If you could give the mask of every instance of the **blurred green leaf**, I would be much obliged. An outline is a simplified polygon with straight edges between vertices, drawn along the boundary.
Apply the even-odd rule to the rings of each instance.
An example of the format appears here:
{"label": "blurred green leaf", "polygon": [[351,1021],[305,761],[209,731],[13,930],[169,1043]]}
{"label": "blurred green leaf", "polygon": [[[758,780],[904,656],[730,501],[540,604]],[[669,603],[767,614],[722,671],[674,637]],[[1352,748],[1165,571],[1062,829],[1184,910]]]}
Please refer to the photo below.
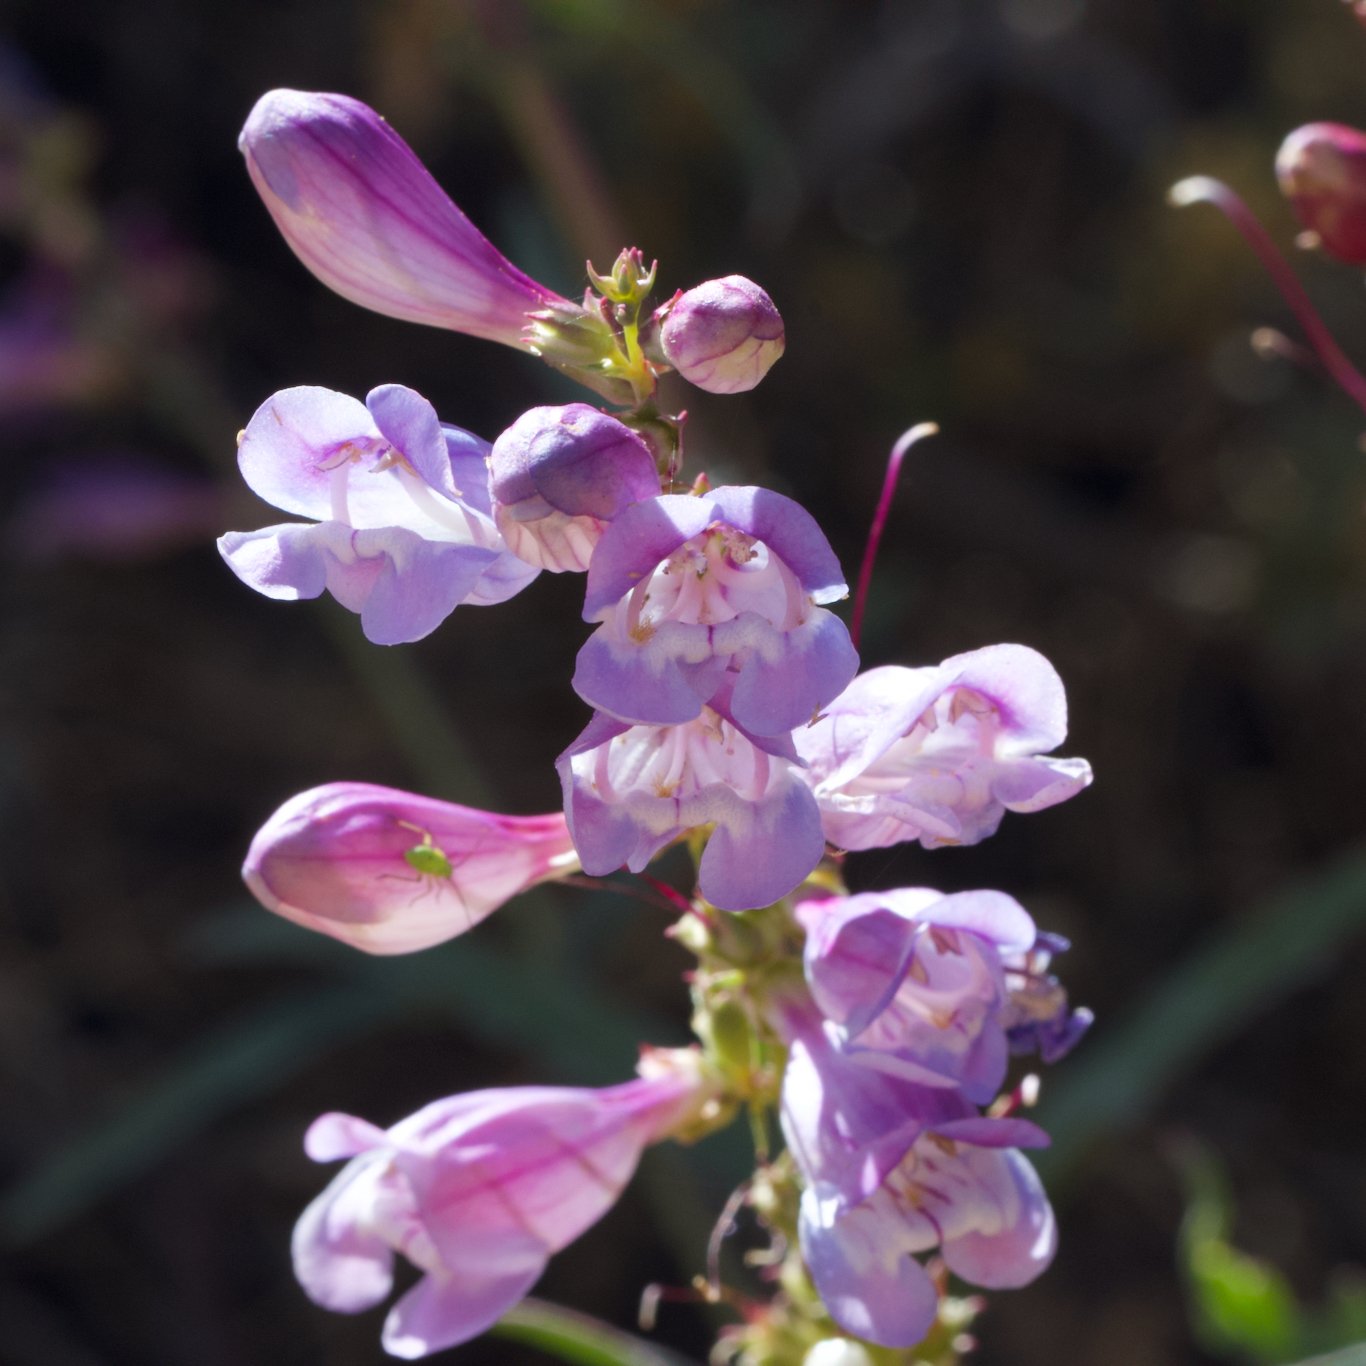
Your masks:
{"label": "blurred green leaf", "polygon": [[1299,1308],[1286,1280],[1274,1267],[1237,1249],[1229,1241],[1233,1210],[1222,1172],[1211,1153],[1192,1143],[1184,1146],[1181,1163],[1189,1201],[1180,1236],[1181,1261],[1187,1284],[1196,1335],[1203,1345],[1215,1352],[1247,1356],[1261,1363],[1283,1362],[1299,1354],[1305,1340]]}
{"label": "blurred green leaf", "polygon": [[1037,1155],[1039,1169],[1052,1183],[1069,1170],[1096,1139],[1133,1123],[1149,1111],[1182,1073],[1293,991],[1323,972],[1343,945],[1366,929],[1366,850],[1357,849],[1317,875],[1282,890],[1187,959],[1150,990],[1127,1019],[1112,1027],[1102,1021],[1072,1059],[1046,1084],[1037,1119],[1053,1135],[1053,1147]]}
{"label": "blurred green leaf", "polygon": [[491,1330],[495,1335],[528,1344],[575,1366],[690,1366],[686,1359],[650,1344],[581,1313],[529,1297],[514,1308]]}

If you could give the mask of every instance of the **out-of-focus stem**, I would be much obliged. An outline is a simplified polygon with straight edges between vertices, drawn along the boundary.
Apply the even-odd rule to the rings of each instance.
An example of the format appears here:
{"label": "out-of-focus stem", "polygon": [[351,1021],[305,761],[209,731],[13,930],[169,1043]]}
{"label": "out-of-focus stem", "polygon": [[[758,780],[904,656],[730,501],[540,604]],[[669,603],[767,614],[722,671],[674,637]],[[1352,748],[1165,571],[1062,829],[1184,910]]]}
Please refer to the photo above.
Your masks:
{"label": "out-of-focus stem", "polygon": [[857,649],[859,643],[863,618],[874,564],[889,513],[904,456],[915,443],[938,432],[938,425],[931,423],[921,423],[907,430],[896,442],[889,457],[884,481],[867,540],[856,589],[850,628],[851,639]]}
{"label": "out-of-focus stem", "polygon": [[1257,256],[1301,326],[1314,352],[1330,376],[1362,409],[1366,411],[1366,379],[1336,343],[1293,271],[1255,215],[1235,192],[1221,182],[1210,177],[1196,176],[1181,180],[1168,191],[1168,199],[1174,206],[1181,207],[1205,201],[1218,208],[1239,232]]}

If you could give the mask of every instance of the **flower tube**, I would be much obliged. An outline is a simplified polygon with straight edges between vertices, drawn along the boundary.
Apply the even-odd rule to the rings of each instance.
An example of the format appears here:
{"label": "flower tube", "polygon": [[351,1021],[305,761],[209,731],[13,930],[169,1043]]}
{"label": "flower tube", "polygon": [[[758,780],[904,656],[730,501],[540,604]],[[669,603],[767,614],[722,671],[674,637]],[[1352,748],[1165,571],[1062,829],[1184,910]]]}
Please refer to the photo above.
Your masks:
{"label": "flower tube", "polygon": [[334,783],[303,792],[284,804],[256,834],[242,870],[247,886],[264,906],[288,919],[373,954],[407,953],[450,939],[473,927],[507,900],[537,884],[577,872],[580,864],[562,814],[521,817],[500,815],[370,784]]}
{"label": "flower tube", "polygon": [[244,125],[239,141],[252,181],[291,249],[317,278],[347,299],[387,316],[442,327],[522,348],[528,314],[547,309],[579,314],[578,307],[524,274],[501,255],[444,192],[408,146],[381,116],[358,100],[343,95],[278,89],[261,96]]}
{"label": "flower tube", "polygon": [[612,1206],[633,1173],[643,1149],[696,1121],[712,1094],[695,1050],[649,1050],[642,1059],[641,1079],[605,1089],[528,1087],[481,1091],[434,1102],[386,1131],[346,1114],[325,1114],[308,1129],[304,1148],[315,1161],[351,1160],[298,1220],[292,1244],[296,1275],[309,1297],[324,1308],[346,1313],[361,1312],[385,1298],[392,1288],[394,1254],[399,1251],[425,1275],[393,1305],[383,1328],[382,1345],[392,1355],[410,1360],[464,1342],[484,1331],[529,1292],[553,1254],[577,1238]]}

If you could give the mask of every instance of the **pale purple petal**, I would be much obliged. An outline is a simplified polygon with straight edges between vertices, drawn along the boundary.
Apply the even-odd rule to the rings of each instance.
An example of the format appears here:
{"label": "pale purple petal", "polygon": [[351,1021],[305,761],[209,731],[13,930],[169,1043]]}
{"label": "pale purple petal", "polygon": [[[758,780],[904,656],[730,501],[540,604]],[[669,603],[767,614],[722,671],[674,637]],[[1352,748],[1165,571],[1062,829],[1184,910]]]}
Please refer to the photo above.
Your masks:
{"label": "pale purple petal", "polygon": [[793,890],[814,869],[825,849],[819,810],[808,787],[794,779],[772,790],[758,803],[726,801],[716,816],[717,824],[703,854],[699,869],[699,888],[705,898],[722,910],[744,910],[770,905]]}
{"label": "pale purple petal", "polygon": [[979,692],[996,704],[1014,752],[1051,750],[1065,741],[1067,730],[1067,707],[1064,686],[1056,670],[1043,655],[1029,647],[1017,644],[998,644],[945,659],[942,668],[957,673],[956,684]]}
{"label": "pale purple petal", "polygon": [[360,1157],[347,1165],[306,1209],[294,1228],[292,1246],[295,1275],[311,1299],[322,1307],[350,1314],[372,1307],[387,1295],[392,1285],[393,1249],[373,1227],[367,1213],[380,1196],[383,1177],[382,1162]]}
{"label": "pale purple petal", "polygon": [[841,692],[858,671],[859,659],[843,621],[828,612],[813,611],[805,623],[787,631],[758,633],[754,648],[746,649],[729,636],[741,619],[714,629],[713,638],[720,650],[737,650],[739,670],[731,707],[737,721],[758,734],[775,734],[793,731],[812,720],[822,705]]}
{"label": "pale purple petal", "polygon": [[444,1276],[431,1272],[397,1301],[386,1318],[381,1338],[386,1353],[401,1359],[417,1359],[470,1340],[485,1332],[528,1293],[545,1268],[546,1256],[519,1269],[493,1274],[462,1268],[458,1275]]}
{"label": "pale purple petal", "polygon": [[[316,599],[328,586],[329,568],[327,555],[319,541],[316,525],[289,523],[264,528],[251,533],[229,532],[218,539],[218,548],[225,561],[241,581],[267,597],[278,600]],[[341,529],[349,541],[349,530]]]}
{"label": "pale purple petal", "polygon": [[[355,532],[351,541],[360,562],[381,562],[361,611],[361,625],[366,638],[377,644],[397,644],[419,640],[432,632],[472,592],[482,573],[497,559],[497,552],[480,547],[427,541],[415,533],[400,527]],[[329,581],[329,586],[340,601],[341,596]]]}
{"label": "pale purple petal", "polygon": [[938,1308],[938,1291],[921,1265],[903,1250],[885,1240],[879,1221],[869,1212],[856,1210],[840,1219],[813,1187],[802,1193],[800,1228],[802,1253],[822,1301],[839,1327],[871,1342],[890,1347],[913,1347],[924,1339],[934,1324]]}
{"label": "pale purple petal", "polygon": [[463,492],[453,479],[445,432],[434,408],[429,401],[413,390],[397,384],[387,384],[372,389],[366,396],[365,404],[381,434],[408,462],[428,485],[451,498],[459,498]]}
{"label": "pale purple petal", "polygon": [[[1012,1149],[991,1155],[990,1177],[984,1181],[977,1199],[994,1204],[994,1216],[987,1226],[944,1241],[943,1254],[949,1268],[968,1282],[990,1289],[1014,1288],[1028,1284],[1046,1269],[1056,1252],[1057,1232],[1053,1213],[1040,1179],[1031,1164],[1020,1154]],[[979,1160],[978,1171],[987,1164]]]}
{"label": "pale purple petal", "polygon": [[386,1135],[384,1131],[368,1122],[346,1114],[333,1112],[321,1116],[312,1123],[306,1133],[304,1141],[305,1152],[315,1162],[326,1162],[350,1158],[384,1143]]}
{"label": "pale purple petal", "polygon": [[247,484],[259,497],[287,512],[317,520],[326,520],[334,516],[332,494],[336,461],[346,450],[380,442],[380,434],[366,405],[348,395],[316,386],[300,386],[276,392],[257,409],[245,428],[238,446],[238,465]]}

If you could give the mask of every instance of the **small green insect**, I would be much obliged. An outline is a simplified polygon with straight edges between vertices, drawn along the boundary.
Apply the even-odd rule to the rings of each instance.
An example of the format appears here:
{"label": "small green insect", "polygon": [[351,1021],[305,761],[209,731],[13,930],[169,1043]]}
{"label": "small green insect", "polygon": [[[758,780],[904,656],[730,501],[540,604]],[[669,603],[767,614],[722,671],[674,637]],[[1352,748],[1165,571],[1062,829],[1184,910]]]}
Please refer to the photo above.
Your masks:
{"label": "small green insect", "polygon": [[403,860],[412,871],[412,875],[396,873],[379,873],[381,880],[396,880],[417,884],[419,888],[410,905],[439,892],[443,883],[449,887],[463,904],[463,898],[453,875],[456,866],[442,848],[436,845],[429,830],[409,822],[398,820],[398,825],[421,836],[420,842],[402,852]]}
{"label": "small green insect", "polygon": [[404,851],[403,856],[406,863],[417,873],[442,878],[450,878],[454,868],[444,851],[435,845],[429,832],[422,831],[422,842]]}

